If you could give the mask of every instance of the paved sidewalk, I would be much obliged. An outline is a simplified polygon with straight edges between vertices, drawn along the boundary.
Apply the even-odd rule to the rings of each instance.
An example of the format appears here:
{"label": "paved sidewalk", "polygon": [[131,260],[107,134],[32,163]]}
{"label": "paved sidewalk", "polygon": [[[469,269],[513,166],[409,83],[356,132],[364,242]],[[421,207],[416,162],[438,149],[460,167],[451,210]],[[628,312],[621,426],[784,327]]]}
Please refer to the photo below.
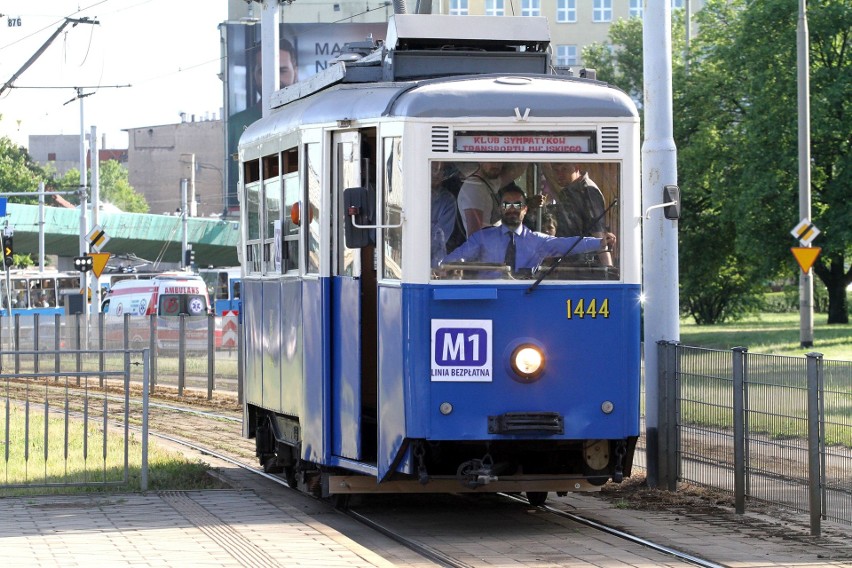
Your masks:
{"label": "paved sidewalk", "polygon": [[52,567],[57,566],[182,566],[310,566],[359,568],[398,566],[337,532],[294,510],[287,511],[259,497],[253,490],[209,490],[204,491],[62,497],[0,498],[0,541],[4,566]]}
{"label": "paved sidewalk", "polygon": [[[0,498],[0,549],[4,566],[50,567],[59,566],[161,567],[172,566],[343,567],[347,568],[378,567],[428,568],[436,565],[387,538],[330,509],[329,505],[277,486],[268,481],[232,470],[227,474],[235,489],[177,492]],[[618,527],[643,537],[734,568],[795,567],[799,568],[852,567],[852,529],[825,523],[823,537],[810,537],[802,518],[780,520],[748,514],[744,517],[725,512],[643,511],[623,509],[589,495],[573,494],[548,500],[548,504]],[[578,533],[578,528],[529,529],[517,544],[497,516],[518,515],[517,509],[473,507],[469,513],[442,526],[410,509],[388,510],[387,514],[403,523],[429,522],[419,528],[419,538],[428,546],[461,550],[473,566],[636,566],[635,561],[584,557],[580,550],[565,542],[565,534]],[[500,554],[501,547],[530,549],[527,560],[520,563]],[[596,534],[584,542],[590,547],[592,540],[612,541]],[[560,552],[546,560],[541,550]],[[674,561],[665,566],[684,566]]]}

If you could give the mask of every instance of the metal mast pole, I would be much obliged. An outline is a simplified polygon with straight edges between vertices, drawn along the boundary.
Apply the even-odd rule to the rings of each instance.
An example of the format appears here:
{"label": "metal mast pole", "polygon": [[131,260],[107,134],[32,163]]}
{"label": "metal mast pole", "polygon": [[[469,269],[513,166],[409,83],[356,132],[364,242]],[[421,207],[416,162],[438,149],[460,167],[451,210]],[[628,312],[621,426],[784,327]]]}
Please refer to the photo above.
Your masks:
{"label": "metal mast pole", "polygon": [[261,25],[262,73],[262,89],[261,100],[263,117],[269,116],[270,108],[271,95],[280,87],[280,59],[279,2],[263,2]]}
{"label": "metal mast pole", "polygon": [[[667,220],[659,208],[643,221],[643,240],[644,342],[646,401],[645,406],[648,484],[653,488],[668,481],[660,479],[660,438],[659,425],[660,395],[664,390],[659,382],[658,341],[679,341],[679,313],[677,220]],[[664,186],[677,184],[676,149],[673,137],[671,15],[669,1],[647,1],[645,5],[643,29],[645,136],[642,147],[642,196],[643,210],[663,203]]]}
{"label": "metal mast pole", "polygon": [[[809,42],[806,9],[806,0],[799,0],[799,12],[797,30],[798,104],[799,188],[799,218],[811,220],[811,190],[809,88]],[[808,348],[813,346],[813,269],[806,273],[801,271],[799,279],[800,307],[800,346]]]}

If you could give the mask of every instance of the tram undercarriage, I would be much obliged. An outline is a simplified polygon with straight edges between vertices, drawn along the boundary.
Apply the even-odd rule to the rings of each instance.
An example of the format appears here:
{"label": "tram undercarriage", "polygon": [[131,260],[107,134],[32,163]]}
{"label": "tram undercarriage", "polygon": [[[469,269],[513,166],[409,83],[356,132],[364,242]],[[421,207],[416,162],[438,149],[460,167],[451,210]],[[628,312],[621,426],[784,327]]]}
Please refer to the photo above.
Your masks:
{"label": "tram undercarriage", "polygon": [[290,486],[311,494],[325,497],[337,494],[392,493],[423,493],[526,492],[531,501],[539,499],[543,502],[547,492],[594,492],[609,480],[619,483],[630,475],[636,442],[635,437],[624,440],[533,440],[443,441],[408,440],[402,453],[409,449],[413,465],[411,474],[396,473],[378,484],[374,476],[355,473],[342,468],[325,466],[300,459],[300,440],[298,419],[255,410],[254,433],[257,458],[267,473],[282,473]]}

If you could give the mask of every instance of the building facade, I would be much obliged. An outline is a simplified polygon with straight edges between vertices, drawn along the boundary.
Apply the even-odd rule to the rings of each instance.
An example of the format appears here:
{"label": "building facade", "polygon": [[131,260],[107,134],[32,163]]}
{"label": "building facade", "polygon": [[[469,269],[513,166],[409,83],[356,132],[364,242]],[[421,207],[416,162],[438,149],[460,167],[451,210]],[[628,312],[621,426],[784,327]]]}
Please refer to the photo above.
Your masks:
{"label": "building facade", "polygon": [[222,120],[190,121],[173,124],[128,129],[128,159],[129,181],[132,187],[145,197],[150,207],[150,214],[177,214],[182,208],[182,180],[187,180],[187,196],[189,215],[203,217],[220,216],[223,211],[223,191],[224,134]]}
{"label": "building facade", "polygon": [[[576,72],[583,67],[582,49],[590,44],[607,42],[610,25],[620,19],[643,16],[643,0],[431,0],[431,13],[462,16],[469,15],[512,16],[539,16],[547,18],[551,33],[552,63],[557,66],[570,67]],[[367,22],[386,21],[393,12],[393,2],[388,1],[358,2],[342,0],[335,2],[324,0],[301,0],[280,6],[281,20],[287,23],[318,22]],[[236,20],[244,18],[260,18],[262,7],[258,1],[229,0],[229,18]],[[704,0],[669,0],[673,9],[687,9],[693,14],[704,6]],[[418,0],[407,0],[408,12],[413,13]]]}

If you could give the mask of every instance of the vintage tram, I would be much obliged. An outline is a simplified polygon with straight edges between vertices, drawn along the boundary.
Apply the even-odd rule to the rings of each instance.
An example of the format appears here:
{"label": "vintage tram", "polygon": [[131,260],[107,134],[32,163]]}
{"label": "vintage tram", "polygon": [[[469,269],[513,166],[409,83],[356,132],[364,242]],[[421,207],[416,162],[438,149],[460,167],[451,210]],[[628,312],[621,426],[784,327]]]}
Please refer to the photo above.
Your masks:
{"label": "vintage tram", "polygon": [[[268,471],[283,471],[291,485],[322,495],[379,492],[525,492],[532,502],[543,502],[548,492],[587,491],[630,475],[639,426],[640,366],[640,249],[639,120],[635,105],[626,94],[593,78],[556,73],[551,65],[545,19],[395,15],[390,19],[385,43],[342,57],[340,62],[306,81],[274,93],[270,114],[247,128],[239,145],[243,283],[245,434],[256,438],[257,456]],[[574,239],[614,234],[616,245],[595,253],[563,250],[524,270],[471,258],[445,261],[466,237],[467,192],[477,188],[496,201],[498,186],[509,181],[539,202],[524,208],[527,225],[538,232],[551,214],[566,229],[574,206],[560,168],[595,182],[604,205]],[[450,195],[457,217],[446,229],[436,230],[438,197]],[[494,201],[491,209],[522,207]]]}

